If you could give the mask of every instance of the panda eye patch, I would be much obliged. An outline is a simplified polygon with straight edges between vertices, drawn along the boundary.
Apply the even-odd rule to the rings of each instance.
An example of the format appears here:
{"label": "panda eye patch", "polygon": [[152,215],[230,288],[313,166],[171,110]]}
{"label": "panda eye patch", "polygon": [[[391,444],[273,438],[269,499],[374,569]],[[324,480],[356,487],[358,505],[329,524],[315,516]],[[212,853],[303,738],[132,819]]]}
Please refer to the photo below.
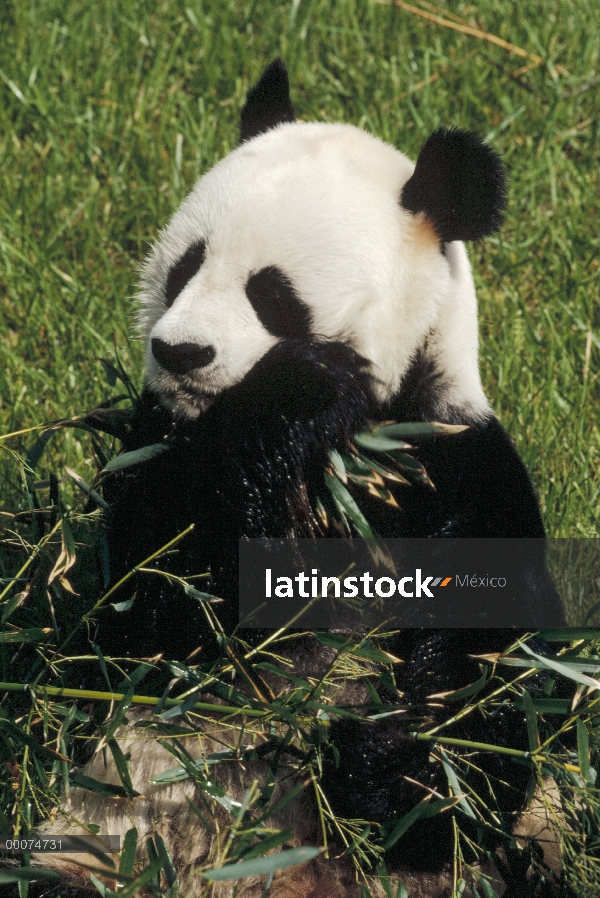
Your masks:
{"label": "panda eye patch", "polygon": [[188,248],[184,255],[170,268],[167,278],[165,289],[166,307],[170,308],[177,297],[187,284],[199,271],[204,261],[206,250],[206,243],[203,241],[198,241]]}
{"label": "panda eye patch", "polygon": [[250,277],[246,286],[246,293],[261,323],[272,335],[280,337],[304,337],[310,334],[310,316],[308,308],[298,297],[290,280],[277,267],[271,266],[262,269]]}

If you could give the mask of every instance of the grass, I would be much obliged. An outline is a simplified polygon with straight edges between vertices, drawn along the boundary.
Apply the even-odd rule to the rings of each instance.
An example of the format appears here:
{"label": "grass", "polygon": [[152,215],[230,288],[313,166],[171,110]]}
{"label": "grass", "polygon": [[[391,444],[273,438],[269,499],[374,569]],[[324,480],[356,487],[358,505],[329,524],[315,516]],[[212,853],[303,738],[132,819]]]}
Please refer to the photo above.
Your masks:
{"label": "grass", "polygon": [[[472,251],[480,300],[482,373],[487,392],[533,474],[551,536],[597,536],[600,484],[596,475],[600,452],[598,359],[600,344],[598,233],[593,224],[598,214],[598,4],[544,1],[516,5],[503,0],[439,8],[449,22],[472,24],[522,49],[524,56],[388,4],[344,1],[333,6],[320,0],[275,4],[232,2],[71,2],[4,0],[0,72],[0,303],[0,434],[81,412],[97,404],[103,393],[103,371],[93,358],[112,353],[113,334],[125,367],[141,378],[142,348],[133,336],[132,319],[138,266],[151,242],[198,176],[235,144],[243,95],[268,60],[281,53],[289,65],[296,108],[300,118],[352,121],[415,156],[431,129],[445,122],[487,134],[506,159],[511,175],[510,205],[504,230]],[[92,475],[90,457],[78,434],[65,432],[58,452],[84,477]],[[3,507],[13,507],[18,487],[2,494]]]}
{"label": "grass", "polygon": [[[61,428],[30,472],[17,459],[34,445],[33,426],[85,412],[122,388],[109,389],[99,357],[114,359],[115,346],[124,366],[141,383],[143,348],[135,338],[133,315],[138,266],[153,239],[199,175],[236,144],[239,112],[247,89],[270,59],[281,54],[289,66],[297,115],[306,120],[349,121],[372,132],[415,157],[428,134],[441,123],[469,128],[487,136],[505,158],[511,174],[510,206],[502,233],[471,249],[480,302],[481,366],[485,389],[533,475],[550,536],[596,537],[600,528],[599,352],[600,346],[598,205],[599,201],[598,69],[600,4],[561,0],[491,0],[434,6],[415,0],[424,17],[404,3],[302,0],[287,3],[113,0],[27,0],[3,0],[0,18],[0,434],[28,431],[0,441],[0,512],[11,531],[2,575],[13,574],[38,540],[34,514],[24,529],[13,515],[33,504],[76,506],[58,525],[34,580],[15,655],[11,647],[22,595],[9,585],[2,611],[10,629],[0,657],[3,680],[49,682],[52,633],[84,613],[85,589],[80,608],[58,576],[47,594],[47,578],[63,547],[69,560],[74,539],[78,544],[79,572],[74,579],[96,593],[98,573],[79,545],[98,516],[80,513],[79,494],[64,470],[65,463],[91,483],[105,447],[80,428]],[[16,824],[28,832],[45,800],[45,758],[11,731],[7,778],[2,783],[0,829]],[[68,729],[89,731],[89,721],[72,720],[72,706],[21,697],[4,701],[26,735],[39,739],[39,719],[61,752],[69,752]],[[597,750],[597,711],[585,704],[579,714]],[[573,759],[564,755],[559,773],[573,790]],[[579,885],[597,884],[582,855]],[[597,839],[599,816],[595,795],[589,817]],[[67,771],[51,763],[54,790]],[[585,797],[573,804],[575,819]],[[514,46],[500,46],[490,35]]]}

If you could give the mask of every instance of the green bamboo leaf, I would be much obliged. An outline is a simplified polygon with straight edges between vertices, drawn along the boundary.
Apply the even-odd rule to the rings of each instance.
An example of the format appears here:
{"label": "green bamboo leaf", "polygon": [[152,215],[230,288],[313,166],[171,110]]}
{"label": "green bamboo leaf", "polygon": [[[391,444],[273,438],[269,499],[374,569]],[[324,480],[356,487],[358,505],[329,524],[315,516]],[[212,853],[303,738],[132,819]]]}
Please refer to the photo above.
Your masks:
{"label": "green bamboo leaf", "polygon": [[107,740],[107,744],[112,754],[117,771],[123,787],[128,797],[133,797],[139,794],[133,788],[128,766],[125,756],[117,740],[113,738]]}
{"label": "green bamboo leaf", "polygon": [[163,860],[159,857],[151,862],[140,874],[123,889],[119,891],[119,898],[131,898],[138,893],[142,887],[160,873],[163,865]]}
{"label": "green bamboo leaf", "polygon": [[240,802],[232,798],[220,784],[204,777],[204,775],[200,776],[201,770],[200,764],[204,765],[201,759],[200,762],[191,759],[174,750],[173,746],[168,740],[158,739],[159,744],[163,746],[167,751],[179,759],[182,763],[183,767],[190,777],[194,778],[197,786],[207,793],[222,807],[234,816],[242,806]]}
{"label": "green bamboo leaf", "polygon": [[344,461],[340,453],[336,450],[333,450],[328,454],[337,475],[343,483],[347,483],[347,476]]}
{"label": "green bamboo leaf", "polygon": [[136,828],[131,828],[126,832],[120,857],[119,868],[119,874],[128,877],[132,876],[134,865],[137,846],[138,832]]}
{"label": "green bamboo leaf", "polygon": [[463,700],[476,694],[484,687],[487,681],[488,673],[488,667],[484,665],[482,676],[476,681],[469,685],[449,693],[442,694],[445,702],[450,702]]}
{"label": "green bamboo leaf", "polygon": [[275,871],[304,863],[319,855],[323,849],[312,847],[300,847],[264,857],[227,865],[218,869],[206,871],[203,876],[212,881],[225,881],[244,878],[259,875],[269,874]]}
{"label": "green bamboo leaf", "polygon": [[154,784],[167,784],[185,780],[190,778],[195,770],[199,774],[205,773],[207,767],[213,766],[219,763],[223,760],[231,760],[237,758],[237,752],[228,749],[213,754],[209,756],[192,761],[189,761],[187,767],[180,766],[175,767],[156,775],[149,781]]}
{"label": "green bamboo leaf", "polygon": [[190,584],[186,584],[183,591],[189,596],[200,602],[219,603],[223,601],[221,599],[210,594],[198,590]]}
{"label": "green bamboo leaf", "polygon": [[408,436],[447,435],[456,434],[464,431],[469,428],[469,425],[450,424],[435,422],[404,422],[383,425],[377,429],[377,433],[389,437]]}
{"label": "green bamboo leaf", "polygon": [[315,503],[315,510],[317,514],[319,519],[324,527],[327,528],[329,527],[329,517],[321,499],[317,496]]}
{"label": "green bamboo leaf", "polygon": [[177,872],[171,856],[163,839],[158,833],[154,833],[152,837],[156,854],[161,863],[162,870],[169,888],[173,886],[177,880]]}
{"label": "green bamboo leaf", "polygon": [[344,485],[336,478],[325,471],[324,476],[326,485],[330,491],[338,509],[345,515],[349,517],[359,533],[364,538],[375,538],[375,534],[353,498]]}
{"label": "green bamboo leaf", "polygon": [[315,632],[314,637],[322,644],[340,650],[344,653],[348,653],[356,657],[384,664],[395,663],[400,663],[400,659],[397,658],[392,654],[371,646],[360,646],[353,642],[349,642],[347,637],[341,635],[323,632]]}
{"label": "green bamboo leaf", "polygon": [[104,883],[95,876],[94,873],[90,872],[90,879],[97,889],[102,897],[103,898],[113,898],[114,894],[110,888]]}
{"label": "green bamboo leaf", "polygon": [[124,453],[112,459],[108,463],[104,469],[104,473],[113,473],[134,465],[140,464],[150,460],[169,450],[170,446],[163,442],[149,445],[136,450]]}
{"label": "green bamboo leaf", "polygon": [[590,783],[589,743],[589,739],[587,729],[582,719],[579,716],[576,721],[577,743],[578,759],[582,777],[588,783]]}
{"label": "green bamboo leaf", "polygon": [[571,628],[547,628],[539,631],[540,637],[546,641],[551,642],[566,642],[570,643],[580,639],[593,640],[600,639],[600,628],[575,627]]}
{"label": "green bamboo leaf", "polygon": [[69,467],[65,465],[64,468],[68,476],[71,478],[78,488],[101,508],[106,511],[109,507],[108,504],[99,493],[95,490],[76,472]]}
{"label": "green bamboo leaf", "polygon": [[[547,662],[555,662],[559,663],[565,667],[573,670],[593,672],[600,671],[600,659],[586,657],[565,655],[559,656],[550,654],[542,656],[543,660]],[[538,668],[542,666],[530,660],[530,659],[517,656],[503,656],[501,660],[510,666],[529,668]]]}
{"label": "green bamboo leaf", "polygon": [[477,818],[470,803],[464,794],[464,790],[461,787],[453,767],[441,745],[438,749],[440,753],[445,773],[449,784],[456,798],[460,797],[459,805],[466,815],[472,819],[476,820]]}
{"label": "green bamboo leaf", "polygon": [[[368,464],[374,472],[380,474],[383,478],[406,485],[407,485],[411,482],[396,471],[386,467],[379,463],[369,458],[368,460]],[[361,459],[367,460],[365,456],[361,454]]]}
{"label": "green bamboo leaf", "polygon": [[355,435],[353,441],[364,448],[377,451],[388,452],[394,450],[400,450],[410,448],[404,441],[392,439],[390,437],[384,436],[374,433],[363,432]]}
{"label": "green bamboo leaf", "polygon": [[483,876],[482,876],[478,884],[481,888],[484,894],[484,898],[499,898],[498,893],[494,889],[488,880]]}
{"label": "green bamboo leaf", "polygon": [[135,596],[133,596],[129,599],[121,602],[111,603],[111,607],[118,613],[126,612],[132,608],[134,604],[135,600]]}
{"label": "green bamboo leaf", "polygon": [[396,898],[409,898],[408,892],[405,885],[402,881],[398,881],[396,896]]}
{"label": "green bamboo leaf", "polygon": [[381,478],[371,470],[370,475],[366,476],[350,472],[347,473],[347,477],[355,484],[364,489],[368,489],[370,485],[381,482]]}
{"label": "green bamboo leaf", "polygon": [[288,680],[296,685],[309,691],[310,691],[314,688],[306,681],[296,676],[289,671],[268,662],[258,662],[253,665],[253,669],[265,670],[278,676]]}
{"label": "green bamboo leaf", "polygon": [[50,870],[42,869],[20,868],[9,870],[0,870],[0,884],[7,884],[43,880],[53,882],[58,882],[62,880],[62,875]]}
{"label": "green bamboo leaf", "polygon": [[531,697],[528,691],[524,690],[522,694],[522,700],[523,708],[525,713],[529,747],[530,752],[534,752],[539,748],[540,744],[536,710]]}
{"label": "green bamboo leaf", "polygon": [[340,453],[344,462],[345,467],[347,471],[362,477],[367,478],[373,475],[373,465],[372,460],[361,455],[356,455],[348,453]]}
{"label": "green bamboo leaf", "polygon": [[[600,689],[600,682],[597,680],[578,672],[566,663],[552,660],[547,657],[541,656],[531,650],[525,643],[520,646],[536,663],[523,666],[531,666],[537,668],[555,670],[563,676],[574,681],[584,685],[591,686],[596,689]],[[501,657],[500,662],[505,664],[505,658]],[[514,665],[518,667],[524,665]]]}
{"label": "green bamboo leaf", "polygon": [[[534,708],[538,714],[545,714],[570,715],[571,711],[571,703],[569,699],[547,698],[537,698],[532,699]],[[514,703],[517,708],[524,711],[524,704],[521,699],[517,699]]]}
{"label": "green bamboo leaf", "polygon": [[432,801],[427,798],[425,798],[400,819],[383,843],[384,850],[391,848],[418,819],[432,817],[456,805],[459,801],[456,797]]}
{"label": "green bamboo leaf", "polygon": [[293,835],[292,830],[288,829],[269,836],[261,838],[260,842],[248,850],[244,855],[244,860],[249,860],[255,857],[265,856],[267,852],[279,847],[292,839]]}
{"label": "green bamboo leaf", "polygon": [[71,785],[78,787],[97,794],[112,798],[125,798],[129,797],[125,789],[121,786],[105,783],[83,774],[76,772],[72,772],[69,778]]}
{"label": "green bamboo leaf", "polygon": [[8,630],[0,633],[0,644],[31,643],[42,641],[52,633],[52,628],[29,628],[27,629],[22,629]]}
{"label": "green bamboo leaf", "polygon": [[389,457],[399,466],[409,473],[413,479],[417,479],[422,482],[426,483],[431,486],[433,485],[423,465],[414,457],[403,452]]}

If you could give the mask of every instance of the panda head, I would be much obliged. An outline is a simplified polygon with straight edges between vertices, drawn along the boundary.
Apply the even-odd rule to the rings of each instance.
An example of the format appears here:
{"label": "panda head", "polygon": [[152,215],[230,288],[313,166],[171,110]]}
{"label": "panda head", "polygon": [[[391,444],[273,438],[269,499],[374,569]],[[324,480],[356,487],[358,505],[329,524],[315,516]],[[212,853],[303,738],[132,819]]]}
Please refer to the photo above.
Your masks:
{"label": "panda head", "polygon": [[208,408],[216,396],[240,381],[277,342],[286,338],[343,341],[369,362],[375,395],[384,404],[398,395],[414,359],[427,357],[444,377],[435,412],[440,418],[451,408],[469,421],[489,414],[478,373],[476,300],[469,262],[462,241],[478,239],[495,231],[501,220],[505,194],[502,164],[495,152],[470,133],[445,129],[436,130],[423,147],[416,166],[399,151],[351,125],[295,122],[284,63],[276,59],[248,95],[241,117],[240,145],[201,178],[162,233],[143,269],[140,326],[147,346],[146,365],[147,384],[166,408],[182,418],[195,418]]}

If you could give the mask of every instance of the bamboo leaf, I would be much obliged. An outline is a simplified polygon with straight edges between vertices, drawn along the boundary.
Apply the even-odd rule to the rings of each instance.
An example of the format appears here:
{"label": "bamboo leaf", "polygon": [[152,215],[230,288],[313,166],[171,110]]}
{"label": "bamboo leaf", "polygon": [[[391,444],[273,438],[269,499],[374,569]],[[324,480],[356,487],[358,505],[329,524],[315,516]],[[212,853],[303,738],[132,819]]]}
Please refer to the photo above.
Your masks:
{"label": "bamboo leaf", "polygon": [[211,594],[204,592],[198,590],[190,584],[186,584],[183,591],[189,596],[200,602],[219,603],[223,601],[223,600]]}
{"label": "bamboo leaf", "polygon": [[113,738],[107,740],[107,744],[112,754],[116,769],[124,789],[128,797],[132,797],[139,794],[133,788],[128,766],[125,756],[117,740]]}
{"label": "bamboo leaf", "polygon": [[148,461],[160,455],[164,452],[169,450],[170,446],[163,442],[149,445],[136,450],[124,453],[112,459],[108,463],[104,469],[105,473],[113,473],[134,465],[140,464]]}
{"label": "bamboo leaf", "polygon": [[127,877],[131,877],[134,867],[137,844],[138,836],[138,832],[136,828],[131,828],[126,832],[121,853],[119,865],[119,874]]}
{"label": "bamboo leaf", "polygon": [[388,452],[394,450],[402,450],[411,447],[403,441],[392,439],[390,437],[381,435],[374,433],[363,432],[355,435],[354,440],[356,443],[364,448],[384,452]]}
{"label": "bamboo leaf", "polygon": [[218,869],[205,872],[203,876],[212,881],[225,881],[244,878],[259,875],[269,874],[277,870],[301,864],[313,859],[321,853],[322,849],[313,847],[300,847],[264,857],[227,865]]}
{"label": "bamboo leaf", "polygon": [[0,884],[21,883],[31,881],[43,880],[53,882],[61,882],[62,876],[54,871],[47,869],[18,868],[10,870],[0,870]]}
{"label": "bamboo leaf", "polygon": [[366,519],[356,503],[354,499],[344,485],[336,478],[327,472],[324,475],[326,485],[329,489],[336,504],[343,514],[348,516],[362,537],[368,539],[375,538],[375,535]]}
{"label": "bamboo leaf", "polygon": [[344,461],[340,453],[336,450],[333,450],[328,454],[337,475],[343,483],[347,483],[347,476]]}
{"label": "bamboo leaf", "polygon": [[450,424],[435,422],[403,422],[383,425],[377,429],[377,433],[390,437],[408,436],[449,435],[460,433],[468,429],[470,425]]}
{"label": "bamboo leaf", "polygon": [[119,898],[133,898],[145,884],[151,880],[161,871],[163,863],[159,856],[151,862],[140,874],[123,889],[119,893]]}
{"label": "bamboo leaf", "polygon": [[449,784],[456,798],[460,798],[459,805],[466,815],[472,819],[476,820],[477,818],[459,782],[454,769],[445,751],[440,746],[439,749],[445,773]]}
{"label": "bamboo leaf", "polygon": [[400,659],[389,653],[377,648],[368,646],[360,646],[348,641],[346,636],[318,631],[314,634],[316,639],[322,644],[333,648],[356,657],[384,664],[394,663],[400,663]]}
{"label": "bamboo leaf", "polygon": [[600,681],[578,672],[566,663],[555,661],[547,657],[541,656],[531,650],[526,644],[522,644],[521,648],[532,658],[535,663],[518,663],[527,661],[527,659],[511,659],[507,662],[505,655],[500,658],[501,663],[508,663],[514,666],[526,666],[537,668],[555,670],[563,676],[574,681],[590,686],[596,689],[600,689]]}
{"label": "bamboo leaf", "polygon": [[589,744],[589,739],[587,729],[582,719],[579,716],[576,721],[577,743],[578,759],[582,777],[587,782],[593,784],[590,779]]}
{"label": "bamboo leaf", "polygon": [[130,797],[123,787],[102,782],[83,774],[76,772],[72,772],[69,778],[71,784],[78,787],[97,794],[112,798],[125,798]]}
{"label": "bamboo leaf", "polygon": [[67,474],[74,482],[78,488],[98,505],[102,510],[107,510],[109,507],[108,503],[101,497],[99,493],[95,490],[76,472],[66,465],[64,467]]}
{"label": "bamboo leaf", "polygon": [[421,801],[399,820],[385,840],[383,844],[384,851],[390,849],[418,819],[432,817],[456,805],[461,800],[455,797],[433,801],[428,797]]}
{"label": "bamboo leaf", "polygon": [[[570,715],[571,711],[571,699],[547,698],[536,698],[532,698],[533,706],[538,714],[566,715]],[[514,704],[519,709],[524,711],[524,704],[522,699],[517,699]]]}
{"label": "bamboo leaf", "polygon": [[[381,475],[383,478],[406,485],[410,485],[410,481],[397,472],[392,470],[369,458],[368,463],[371,467],[373,471]],[[364,455],[361,455],[361,459],[367,461]]]}
{"label": "bamboo leaf", "polygon": [[540,744],[536,710],[531,697],[528,691],[524,690],[522,694],[522,701],[525,714],[529,746],[530,752],[534,752],[539,748]]}
{"label": "bamboo leaf", "polygon": [[488,673],[488,668],[484,665],[484,671],[481,677],[473,683],[454,691],[450,692],[432,694],[427,697],[431,699],[440,698],[450,702],[463,700],[476,694],[483,688],[487,681]]}
{"label": "bamboo leaf", "polygon": [[31,643],[43,641],[45,637],[52,633],[52,628],[30,628],[26,629],[17,629],[4,631],[0,633],[0,644]]}
{"label": "bamboo leaf", "polygon": [[574,627],[572,628],[559,628],[543,629],[539,631],[540,637],[546,641],[551,642],[566,642],[570,643],[580,639],[590,640],[595,640],[600,638],[600,628],[578,628]]}

